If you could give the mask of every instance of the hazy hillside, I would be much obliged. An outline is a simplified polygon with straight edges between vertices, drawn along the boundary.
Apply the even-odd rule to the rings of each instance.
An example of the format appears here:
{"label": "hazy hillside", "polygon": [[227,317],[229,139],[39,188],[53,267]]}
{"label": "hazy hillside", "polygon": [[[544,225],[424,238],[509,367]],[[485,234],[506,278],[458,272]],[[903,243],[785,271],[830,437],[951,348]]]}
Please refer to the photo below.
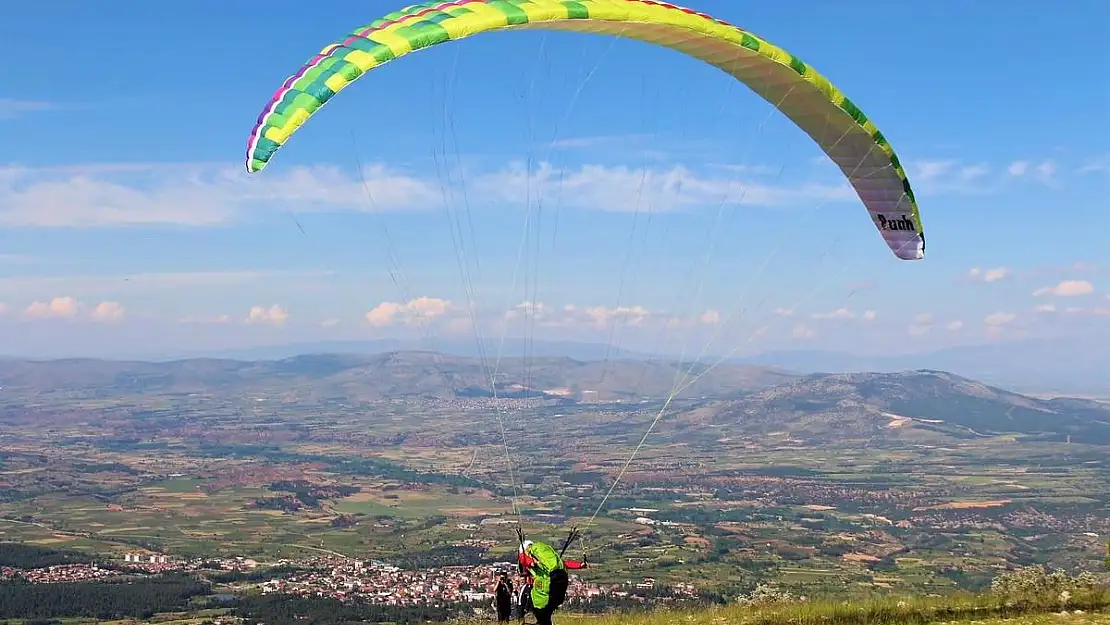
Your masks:
{"label": "hazy hillside", "polygon": [[1028,339],[1015,341],[947,348],[925,353],[899,356],[860,356],[836,351],[789,351],[765,353],[754,357],[734,360],[741,363],[774,366],[806,373],[836,373],[862,371],[893,372],[916,369],[942,370],[1027,392],[1099,395],[1110,397],[1110,377],[1104,373],[1110,369],[1110,353],[1086,342]]}
{"label": "hazy hillside", "polygon": [[[279,360],[307,354],[350,354],[369,355],[406,351],[430,351],[452,356],[479,357],[478,343],[474,339],[461,340],[438,337],[434,340],[396,339],[322,341],[303,343],[293,343],[259,347],[176,354],[171,359],[214,358],[252,361],[259,360]],[[659,356],[605,344],[570,341],[525,340],[518,338],[506,338],[503,342],[499,339],[488,338],[483,341],[484,352],[494,358],[499,353],[504,357],[561,357],[584,361],[613,359],[636,360],[648,360]],[[164,357],[155,358],[148,355],[137,359],[144,360],[168,360]]]}
{"label": "hazy hillside", "polygon": [[699,409],[699,416],[732,432],[779,433],[790,438],[816,443],[836,439],[920,439],[924,442],[937,437],[973,438],[1010,433],[1061,441],[1072,435],[1074,441],[1110,445],[1110,405],[1082,399],[1066,398],[1045,400],[1012,393],[945,372],[923,370],[898,373],[859,373],[804,376],[774,387],[752,392],[735,399],[714,402]]}
{"label": "hazy hillside", "polygon": [[[778,351],[728,359],[730,363],[775,367],[803,373],[835,373],[860,371],[891,372],[920,369],[941,370],[1026,392],[1110,396],[1110,377],[1103,374],[1110,366],[1110,355],[1084,341],[1027,339],[948,348],[900,356],[865,356],[836,351],[804,350]],[[159,361],[208,359],[249,361],[286,359],[305,354],[345,354],[372,355],[402,351],[432,351],[450,356],[477,357],[480,353],[476,341],[440,337],[433,341],[405,339],[351,340],[324,341],[199,351],[143,352],[141,347],[127,346],[110,356],[118,360]],[[607,344],[569,341],[525,340],[509,337],[502,343],[499,339],[487,339],[484,344],[485,352],[492,355],[567,358],[581,361],[612,360],[640,361],[674,359],[677,355],[651,354]],[[0,358],[5,353],[0,345]]]}
{"label": "hazy hillside", "polygon": [[[1077,398],[1039,399],[1005,391],[965,378],[938,371],[798,375],[778,369],[749,365],[725,364],[713,369],[682,394],[696,405],[675,406],[663,428],[713,424],[700,435],[769,434],[812,444],[838,440],[866,440],[932,443],[953,437],[972,438],[1007,433],[1057,440],[1110,443],[1110,405]],[[407,397],[487,397],[494,362],[427,352],[392,352],[372,355],[314,355],[267,361],[197,359],[163,362],[88,360],[0,361],[0,398],[18,401],[20,397],[109,398],[130,395],[198,394],[233,397],[264,395],[286,398],[362,401]],[[664,399],[683,374],[673,363],[648,361],[580,361],[567,358],[503,358],[495,372],[499,397],[541,396],[589,401]]]}
{"label": "hazy hillside", "polygon": [[[367,400],[392,397],[419,396],[451,397],[462,391],[471,395],[486,393],[495,361],[423,352],[394,352],[371,355],[309,355],[271,361],[244,361],[213,359],[193,359],[165,362],[120,361],[81,359],[46,361],[0,360],[0,383],[5,393],[56,392],[102,397],[139,393],[290,393]],[[564,396],[603,400],[665,397],[682,374],[673,363],[642,361],[580,361],[567,358],[540,357],[527,359],[503,358],[496,369],[499,395],[519,394],[526,389]],[[729,364],[714,369],[686,391],[685,396],[710,396],[769,387],[794,378],[794,374],[769,367]]]}

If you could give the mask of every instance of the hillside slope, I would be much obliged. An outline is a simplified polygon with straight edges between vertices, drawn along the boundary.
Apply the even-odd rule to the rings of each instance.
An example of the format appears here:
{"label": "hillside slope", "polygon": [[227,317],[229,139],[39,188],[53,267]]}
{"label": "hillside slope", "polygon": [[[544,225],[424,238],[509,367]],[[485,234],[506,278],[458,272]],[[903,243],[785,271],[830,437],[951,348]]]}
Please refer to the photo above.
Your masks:
{"label": "hillside slope", "polygon": [[[583,397],[595,400],[632,400],[665,397],[683,374],[674,363],[646,361],[580,361],[567,358],[504,358],[500,362],[426,352],[391,352],[371,355],[323,354],[298,356],[274,361],[242,361],[218,359],[193,359],[165,362],[124,361],[77,359],[44,361],[0,360],[0,384],[7,393],[64,393],[76,396],[106,397],[147,393],[202,393],[206,394],[285,393],[365,400],[420,396],[451,397],[464,390],[471,395],[489,393],[488,381],[495,364],[499,396],[520,394],[524,391],[545,392],[554,397]],[[796,375],[776,368],[723,363],[698,380],[683,395],[706,396],[764,388],[793,379]]]}
{"label": "hillside slope", "polygon": [[733,399],[710,402],[696,412],[704,423],[717,425],[733,435],[741,433],[760,434],[781,433],[800,442],[819,444],[834,440],[920,439],[924,443],[937,437],[970,439],[1005,434],[1016,434],[1047,440],[1065,441],[1069,438],[1091,444],[1110,444],[1110,405],[1076,398],[1040,399],[1009,392],[938,370],[895,373],[859,373],[804,376],[774,387],[748,392]]}

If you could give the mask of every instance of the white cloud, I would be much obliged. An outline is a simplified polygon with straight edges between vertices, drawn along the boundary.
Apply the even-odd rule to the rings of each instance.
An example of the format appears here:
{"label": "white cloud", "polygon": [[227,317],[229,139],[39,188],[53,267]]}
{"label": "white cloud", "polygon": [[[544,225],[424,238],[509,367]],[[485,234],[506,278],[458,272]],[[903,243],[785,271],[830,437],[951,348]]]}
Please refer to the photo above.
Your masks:
{"label": "white cloud", "polygon": [[1110,307],[1070,307],[1065,309],[1065,312],[1069,314],[1096,316],[1110,316]]}
{"label": "white cloud", "polygon": [[[558,310],[537,301],[534,306],[529,303],[519,305],[505,315],[506,320],[512,320],[518,312],[530,316],[530,321],[542,326],[555,327],[580,327],[607,328],[612,325],[645,326],[651,322],[665,323],[668,317],[661,313],[652,311],[641,305],[609,307],[605,306],[578,306],[569,303]],[[719,321],[720,317],[716,311],[711,310],[696,316],[685,319],[670,319],[680,325],[688,325],[700,323],[711,325]]]}
{"label": "white cloud", "polygon": [[250,310],[246,322],[250,324],[256,324],[280,326],[284,324],[288,319],[289,315],[281,306],[275,304],[267,308],[260,306],[253,306]]}
{"label": "white cloud", "polygon": [[816,333],[814,329],[805,324],[799,323],[794,326],[790,337],[796,340],[808,340],[816,337]]}
{"label": "white cloud", "polygon": [[26,100],[12,98],[0,97],[0,120],[7,120],[12,119],[28,113],[56,110],[64,108],[61,104],[46,101]]}
{"label": "white cloud", "polygon": [[155,290],[179,290],[183,288],[242,286],[278,286],[283,289],[291,288],[295,284],[297,288],[304,288],[306,280],[318,286],[324,278],[334,279],[338,275],[331,271],[314,270],[290,271],[229,270],[231,271],[142,273],[127,275],[73,275],[51,276],[30,275],[11,277],[0,277],[0,293],[25,295],[28,299],[35,298],[41,299],[45,294],[63,292],[79,297],[94,297],[123,288],[142,291]]}
{"label": "white cloud", "polygon": [[[204,227],[232,224],[262,211],[307,212],[387,212],[436,210],[442,206],[443,176],[400,171],[378,163],[363,168],[362,177],[334,166],[298,167],[249,175],[237,164],[191,163],[110,163],[35,168],[12,166],[0,168],[0,227],[109,227],[169,224]],[[545,161],[530,170],[518,162],[496,170],[452,172],[450,180],[465,180],[471,199],[519,205],[540,195],[564,205],[591,210],[620,212],[649,208],[655,212],[687,210],[729,202],[760,206],[808,205],[821,201],[859,201],[847,182],[828,184],[808,181],[786,187],[757,179],[764,169],[711,164],[695,169],[682,163],[643,168],[608,164],[589,164],[562,170]],[[953,160],[924,160],[914,164],[911,179],[934,191],[977,192],[987,191],[998,176],[985,163],[963,164]],[[1046,182],[1056,175],[1056,165],[1050,159],[1033,165],[1021,160],[1009,166],[1011,176],[1032,176]],[[557,142],[559,147],[582,147],[628,137],[585,137]]]}
{"label": "white cloud", "polygon": [[1017,315],[1013,313],[997,312],[984,317],[983,321],[986,326],[999,327],[1009,324],[1017,318]]}
{"label": "white cloud", "polygon": [[947,323],[945,327],[949,332],[955,332],[959,331],[963,329],[964,325],[963,321],[959,320],[954,320]]}
{"label": "white cloud", "polygon": [[715,310],[708,310],[699,317],[700,322],[707,325],[717,325],[721,320],[721,316],[719,312]]}
{"label": "white cloud", "polygon": [[773,313],[780,316],[794,316],[794,308],[789,308],[779,307],[774,310]]}
{"label": "white cloud", "polygon": [[832,311],[824,313],[816,313],[810,316],[814,319],[853,319],[857,316],[854,312],[847,308],[843,308],[843,307]]}
{"label": "white cloud", "polygon": [[930,313],[923,313],[921,314],[915,315],[907,330],[910,335],[919,336],[930,332],[933,326],[933,315]]}
{"label": "white cloud", "polygon": [[829,185],[813,183],[792,187],[780,187],[740,180],[733,176],[703,176],[682,165],[660,168],[631,168],[624,166],[584,165],[576,170],[559,170],[543,162],[535,171],[527,172],[522,164],[513,164],[499,172],[482,176],[474,181],[472,187],[484,196],[516,204],[522,203],[539,193],[545,197],[556,198],[566,206],[612,212],[626,212],[650,207],[655,212],[676,211],[726,202],[763,206],[802,205],[823,200],[851,200],[856,196],[847,184]]}
{"label": "white cloud", "polygon": [[1034,311],[1040,313],[1052,313],[1057,311],[1057,306],[1054,303],[1044,304],[1034,306]]}
{"label": "white cloud", "polygon": [[869,322],[874,321],[877,317],[876,311],[872,310],[866,310],[862,315],[863,320]]}
{"label": "white cloud", "polygon": [[41,301],[34,301],[25,309],[24,314],[29,317],[38,318],[70,318],[76,316],[79,311],[79,304],[74,298],[67,296],[56,297],[47,302]]}
{"label": "white cloud", "polygon": [[[617,306],[568,304],[560,306],[554,306],[541,302],[525,302],[503,311],[481,308],[474,310],[438,298],[424,297],[406,303],[384,302],[366,314],[368,324],[380,327],[422,324],[426,327],[435,324],[435,329],[451,333],[470,333],[476,321],[483,330],[497,334],[508,331],[511,324],[532,328],[547,328],[553,330],[580,330],[603,331],[616,327],[638,328],[642,330],[661,330],[665,328],[682,328],[690,330],[700,327],[715,326],[726,320],[720,312],[712,309],[686,316],[673,315],[661,310],[653,310],[641,305],[625,305]],[[477,321],[471,319],[472,314],[477,317]]]}
{"label": "white cloud", "polygon": [[509,320],[514,319],[522,315],[526,318],[537,319],[545,317],[552,312],[549,307],[542,302],[533,302],[527,301],[519,304],[504,313],[504,319]]}
{"label": "white cloud", "polygon": [[340,324],[341,320],[335,317],[331,317],[325,319],[320,322],[320,326],[323,328],[331,328],[336,326]]}
{"label": "white cloud", "polygon": [[583,306],[568,304],[558,308],[537,302],[534,308],[529,304],[521,304],[504,314],[504,320],[509,321],[516,319],[519,313],[534,310],[530,321],[538,326],[553,328],[580,328],[603,329],[615,326],[659,329],[666,328],[682,328],[691,329],[701,326],[715,326],[728,321],[719,311],[711,309],[688,316],[679,316],[659,310],[652,310],[642,305],[602,306]]}
{"label": "white cloud", "polygon": [[1049,159],[1038,164],[1034,169],[1034,177],[1041,182],[1047,183],[1052,181],[1057,170],[1056,164]]}
{"label": "white cloud", "polygon": [[90,313],[91,318],[95,321],[104,323],[121,321],[126,310],[119,302],[107,301],[98,304]]}
{"label": "white cloud", "polygon": [[568,304],[557,307],[541,302],[524,302],[506,310],[478,308],[471,312],[469,307],[439,298],[424,296],[405,303],[382,302],[364,315],[367,324],[377,327],[420,326],[435,331],[444,331],[450,333],[470,333],[476,321],[484,331],[504,331],[509,324],[520,323],[532,327],[603,330],[614,326],[647,328],[682,327],[690,329],[701,326],[712,326],[722,322],[722,316],[717,310],[709,310],[689,316],[675,316],[640,305],[625,305],[613,307],[600,305],[587,306]]}
{"label": "white cloud", "polygon": [[1110,154],[1106,154],[1098,157],[1093,158],[1088,161],[1078,169],[1078,173],[1083,174],[1097,172],[1110,173]]}
{"label": "white cloud", "polygon": [[553,141],[549,144],[549,148],[560,149],[594,149],[606,146],[613,146],[626,145],[643,140],[650,140],[653,135],[645,134],[628,134],[626,135],[602,135],[564,138]]}
{"label": "white cloud", "polygon": [[954,193],[979,194],[997,189],[1000,177],[1005,175],[993,171],[991,167],[983,163],[966,164],[954,159],[928,159],[910,163],[909,167],[911,184],[932,193]]}
{"label": "white cloud", "polygon": [[968,276],[971,279],[986,282],[992,282],[1004,279],[1011,275],[1011,270],[1006,267],[999,267],[991,269],[983,269],[976,267],[969,271]]}
{"label": "white cloud", "polygon": [[[42,168],[0,167],[0,227],[108,227],[171,224],[199,227],[232,224],[257,211],[314,212],[435,210],[442,206],[442,178],[405,173],[377,164],[363,168],[363,178],[331,166],[299,167],[284,171],[247,175],[239,165],[133,163]],[[848,184],[805,183],[789,187],[741,180],[735,174],[703,175],[681,165],[645,169],[593,164],[563,171],[545,162],[529,172],[517,163],[496,171],[458,173],[453,180],[466,180],[469,195],[516,205],[542,195],[570,206],[603,211],[628,211],[649,205],[658,212],[719,205],[723,201],[770,206],[807,204],[822,200],[856,200]]]}
{"label": "white cloud", "polygon": [[406,325],[411,325],[442,316],[455,308],[452,302],[443,299],[427,297],[421,297],[405,303],[383,302],[365,314],[365,321],[372,326],[382,327],[401,324]]}
{"label": "white cloud", "polygon": [[1006,327],[1017,318],[1017,314],[1004,312],[996,312],[984,317],[983,322],[986,327],[985,332],[987,338],[994,339],[1001,338],[1005,333]]}
{"label": "white cloud", "polygon": [[743,173],[763,175],[777,175],[782,172],[783,166],[776,167],[770,165],[748,164],[732,164],[712,163],[711,167],[725,170],[734,173]]}
{"label": "white cloud", "polygon": [[253,210],[320,211],[424,210],[437,206],[442,197],[437,184],[375,165],[364,168],[363,173],[372,202],[358,177],[347,174],[334,167],[300,167],[279,175],[248,175],[237,167],[196,164],[112,164],[31,169],[14,167],[0,169],[0,226],[92,227],[176,224],[196,227],[222,225],[239,220]]}
{"label": "white cloud", "polygon": [[923,182],[928,182],[941,177],[949,173],[953,170],[955,163],[951,160],[924,160],[913,163],[917,172],[910,178]]}
{"label": "white cloud", "polygon": [[635,326],[643,324],[651,314],[644,306],[625,306],[611,307],[597,306],[595,307],[588,307],[584,309],[586,315],[599,327],[605,327],[611,322],[620,322]]}
{"label": "white cloud", "polygon": [[971,182],[985,176],[990,170],[988,166],[984,164],[977,164],[975,165],[963,167],[959,170],[957,176],[960,181],[965,182]]}
{"label": "white cloud", "polygon": [[219,315],[202,316],[188,315],[181,317],[179,321],[186,324],[226,324],[232,321],[231,315],[221,314]]}
{"label": "white cloud", "polygon": [[6,303],[0,302],[0,315],[6,314],[8,311],[8,306]]}
{"label": "white cloud", "polygon": [[84,311],[88,310],[88,318],[96,322],[114,322],[119,321],[124,317],[125,309],[120,303],[112,301],[104,301],[89,309],[81,302],[71,296],[61,296],[45,300],[35,300],[22,311],[25,317],[36,319],[73,319],[82,315]]}
{"label": "white cloud", "polygon": [[1036,164],[1026,160],[1013,161],[1007,169],[1008,174],[1012,177],[1017,178],[1031,178],[1036,181],[1046,184],[1053,182],[1058,169],[1057,164],[1049,158]]}
{"label": "white cloud", "polygon": [[1047,287],[1043,287],[1034,291],[1033,296],[1038,297],[1046,295],[1051,295],[1063,297],[1088,295],[1094,292],[1094,287],[1092,283],[1084,280],[1065,280],[1054,286]]}

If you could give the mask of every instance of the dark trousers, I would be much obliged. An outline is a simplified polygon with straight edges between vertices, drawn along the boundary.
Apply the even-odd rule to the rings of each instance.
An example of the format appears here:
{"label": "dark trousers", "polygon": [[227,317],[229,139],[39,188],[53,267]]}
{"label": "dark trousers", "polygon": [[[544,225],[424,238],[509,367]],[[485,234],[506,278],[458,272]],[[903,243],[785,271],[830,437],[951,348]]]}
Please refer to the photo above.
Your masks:
{"label": "dark trousers", "polygon": [[534,609],[533,612],[537,620],[537,625],[552,625],[552,617],[556,608],[550,605],[542,609]]}
{"label": "dark trousers", "polygon": [[523,622],[529,611],[532,611],[531,598],[530,594],[531,584],[525,584],[521,589],[518,603],[519,615],[519,619]]}
{"label": "dark trousers", "polygon": [[559,569],[552,572],[549,588],[549,602],[543,609],[532,609],[537,619],[537,625],[552,625],[552,617],[555,611],[561,606],[565,599],[569,581],[567,573],[564,569]]}

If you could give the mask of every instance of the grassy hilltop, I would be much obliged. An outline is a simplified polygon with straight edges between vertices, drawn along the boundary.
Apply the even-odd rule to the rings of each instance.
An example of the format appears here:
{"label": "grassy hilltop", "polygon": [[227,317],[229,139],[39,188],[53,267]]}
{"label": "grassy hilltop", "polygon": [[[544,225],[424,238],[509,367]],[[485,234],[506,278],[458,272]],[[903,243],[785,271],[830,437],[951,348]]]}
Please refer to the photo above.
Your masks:
{"label": "grassy hilltop", "polygon": [[989,590],[979,593],[958,593],[942,596],[887,596],[869,600],[845,600],[839,597],[807,600],[768,584],[761,584],[752,592],[724,606],[700,610],[613,614],[602,616],[568,615],[563,622],[585,625],[669,625],[675,623],[709,623],[727,625],[861,625],[948,623],[957,622],[980,623],[1110,623],[1110,578],[1087,571],[1074,575],[1040,566],[1029,566],[1001,573],[993,580]]}
{"label": "grassy hilltop", "polygon": [[823,625],[961,623],[989,625],[1110,624],[1110,612],[1074,611],[1051,611],[1003,614],[986,609],[950,612],[941,607],[931,611],[917,611],[913,608],[904,609],[878,604],[816,604],[812,606],[769,609],[755,609],[743,607],[733,607],[699,611],[629,615],[584,616],[570,615],[555,618],[560,625],[672,625],[678,623],[689,623],[719,625]]}

